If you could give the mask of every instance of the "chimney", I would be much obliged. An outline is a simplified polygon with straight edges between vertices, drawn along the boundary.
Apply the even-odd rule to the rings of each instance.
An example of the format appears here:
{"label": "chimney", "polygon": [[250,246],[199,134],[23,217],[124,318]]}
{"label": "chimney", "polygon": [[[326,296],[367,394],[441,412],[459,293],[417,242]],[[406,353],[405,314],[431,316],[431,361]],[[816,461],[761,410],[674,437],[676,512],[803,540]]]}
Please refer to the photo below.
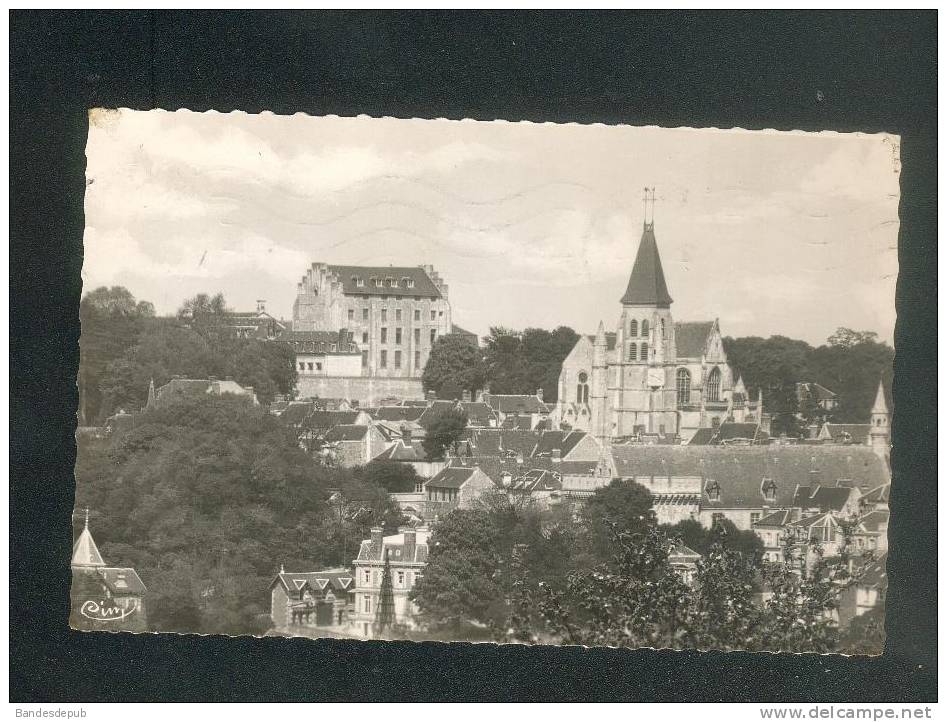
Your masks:
{"label": "chimney", "polygon": [[462,401],[467,403],[471,402],[471,394],[470,390],[469,390],[464,389],[462,393],[462,397],[461,399]]}
{"label": "chimney", "polygon": [[256,299],[256,307],[257,313],[265,312],[265,303],[266,303],[265,299]]}
{"label": "chimney", "polygon": [[483,394],[482,390],[479,389],[475,391],[474,397],[474,401],[480,403],[478,402],[482,402],[482,394]]}
{"label": "chimney", "polygon": [[522,465],[524,462],[524,457],[522,453],[518,453],[516,456],[516,461],[518,465]]}
{"label": "chimney", "polygon": [[561,462],[561,448],[553,448],[551,452],[551,461],[555,463]]}
{"label": "chimney", "polygon": [[542,402],[544,397],[544,392],[542,388],[538,388],[536,391],[536,395],[538,399]]}
{"label": "chimney", "polygon": [[501,479],[502,485],[507,488],[512,485],[512,474],[509,472],[503,472]]}
{"label": "chimney", "polygon": [[370,533],[371,535],[370,541],[373,558],[380,560],[383,541],[383,528],[379,526],[371,527]]}
{"label": "chimney", "polygon": [[403,559],[408,562],[413,562],[414,560],[416,547],[416,532],[414,528],[409,526],[399,527],[399,532],[404,535]]}
{"label": "chimney", "polygon": [[403,443],[410,446],[412,441],[412,433],[410,428],[405,424],[401,424],[401,431]]}

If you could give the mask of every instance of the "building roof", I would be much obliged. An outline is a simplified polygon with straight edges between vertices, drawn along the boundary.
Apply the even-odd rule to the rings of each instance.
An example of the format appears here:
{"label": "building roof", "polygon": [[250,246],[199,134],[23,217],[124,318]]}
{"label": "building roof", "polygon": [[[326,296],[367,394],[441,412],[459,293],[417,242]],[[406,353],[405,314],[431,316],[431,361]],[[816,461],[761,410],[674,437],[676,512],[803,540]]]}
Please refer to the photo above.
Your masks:
{"label": "building roof", "polygon": [[291,345],[296,353],[323,354],[352,354],[359,353],[359,348],[352,340],[348,331],[343,335],[342,330],[337,331],[292,331],[281,335],[280,339],[285,341]]}
{"label": "building roof", "polygon": [[[797,486],[810,486],[815,480],[829,485],[840,479],[852,479],[852,484],[871,488],[887,482],[889,478],[885,462],[868,447],[802,446],[671,446],[617,445],[611,449],[617,475],[626,478],[635,476],[674,477],[698,477],[716,482],[720,489],[719,500],[710,501],[705,483],[701,505],[706,508],[734,508],[787,507],[792,504]],[[776,486],[776,498],[764,503],[761,486],[764,478],[774,479]]]}
{"label": "building roof", "polygon": [[369,427],[364,425],[339,425],[332,428],[325,434],[325,442],[356,441],[360,441],[364,440],[368,432]]}
{"label": "building roof", "polygon": [[113,596],[131,595],[142,596],[147,590],[134,568],[102,567],[96,570],[99,575]]}
{"label": "building roof", "polygon": [[763,517],[752,524],[753,528],[762,526],[769,527],[782,527],[789,523],[792,519],[793,513],[793,509],[780,509]]}
{"label": "building roof", "polygon": [[667,308],[672,302],[666,283],[654,232],[654,222],[645,224],[634,264],[626,290],[620,302],[625,305],[652,305]]}
{"label": "building roof", "polygon": [[[365,296],[386,295],[395,295],[407,297],[441,298],[442,294],[424,268],[415,267],[369,266],[327,265],[328,271],[337,275],[341,281],[343,293],[347,295]],[[376,286],[372,281],[373,277],[382,281],[382,287]],[[357,285],[360,278],[363,285]]]}
{"label": "building roof", "polygon": [[882,554],[878,559],[868,566],[859,582],[859,586],[883,589],[887,587],[886,563],[887,554]]}
{"label": "building roof", "polygon": [[317,430],[327,430],[338,425],[351,425],[356,421],[359,411],[330,411],[315,409],[304,422],[304,426],[310,429]]}
{"label": "building roof", "polygon": [[554,449],[559,449],[561,458],[567,457],[570,452],[587,436],[586,432],[581,430],[563,431],[543,431],[532,453],[533,456],[551,456]]}
{"label": "building roof", "polygon": [[708,427],[698,429],[688,442],[687,445],[692,446],[699,446],[710,445],[716,434],[716,430]]}
{"label": "building roof", "polygon": [[713,443],[724,443],[743,439],[751,441],[757,440],[760,429],[756,423],[746,423],[724,422],[720,426],[714,437]]}
{"label": "building roof", "polygon": [[546,413],[548,407],[534,394],[518,395],[492,394],[484,393],[482,398],[484,403],[494,410],[504,414],[515,413],[519,414]]}
{"label": "building roof", "polygon": [[702,555],[686,545],[682,543],[678,543],[673,546],[668,555],[668,561],[671,563],[680,563],[695,562],[702,558]]}
{"label": "building roof", "polygon": [[391,446],[376,456],[373,460],[380,461],[413,462],[424,461],[428,460],[427,454],[420,443],[414,444],[405,444],[403,440],[399,439]]}
{"label": "building roof", "polygon": [[833,443],[848,444],[867,444],[869,439],[869,435],[871,428],[871,424],[839,424],[828,422],[823,425],[822,436],[828,436]]}
{"label": "building roof", "polygon": [[459,454],[463,456],[500,458],[504,457],[531,456],[541,436],[541,432],[510,429],[464,429],[457,444]]}
{"label": "building roof", "polygon": [[486,403],[480,402],[461,402],[462,407],[467,414],[468,422],[468,426],[472,426],[489,427],[491,421],[496,421],[496,414]]}
{"label": "building roof", "polygon": [[427,407],[417,406],[381,406],[372,412],[372,417],[378,420],[391,422],[414,421],[418,421],[427,410]]}
{"label": "building roof", "polygon": [[478,470],[477,466],[471,467],[451,466],[443,469],[425,483],[424,487],[458,489],[462,487]]}
{"label": "building roof", "polygon": [[383,537],[381,548],[377,554],[372,547],[370,539],[362,540],[356,561],[382,561],[387,551],[389,560],[392,564],[403,563],[423,564],[427,562],[430,530],[423,527],[419,527],[414,530],[415,536],[415,548],[414,555],[410,558],[406,555],[404,532]]}
{"label": "building roof", "polygon": [[500,427],[504,429],[525,430],[532,430],[532,417],[528,415],[510,414],[505,417]]}
{"label": "building roof", "polygon": [[890,517],[890,512],[886,510],[874,510],[864,515],[859,519],[859,523],[864,527],[867,532],[874,533],[878,533],[887,528]]}
{"label": "building roof", "polygon": [[530,469],[518,475],[511,475],[511,484],[509,488],[514,491],[532,493],[546,491],[560,491],[562,487],[562,477],[560,473],[551,469],[528,468]]}
{"label": "building roof", "polygon": [[335,568],[326,570],[310,572],[280,572],[273,581],[273,585],[279,584],[283,586],[286,591],[299,596],[307,589],[317,594],[321,594],[330,589],[335,593],[344,593],[354,589],[354,580],[352,570],[344,568]]}
{"label": "building roof", "polygon": [[701,358],[705,352],[708,340],[714,328],[714,321],[703,321],[699,322],[675,322],[675,341],[678,358]]}
{"label": "building roof", "polygon": [[863,505],[889,504],[890,495],[890,482],[872,489],[863,494],[860,501]]}
{"label": "building roof", "polygon": [[890,407],[884,384],[882,379],[879,383],[879,385],[871,412],[873,414],[888,414]]}
{"label": "building roof", "polygon": [[105,567],[105,563],[92,537],[87,524],[86,525],[75,542],[72,559],[72,566],[91,567]]}
{"label": "building roof", "polygon": [[812,382],[804,383],[801,382],[797,384],[797,391],[808,395],[808,397],[816,401],[831,400],[837,398],[837,394],[817,383]]}
{"label": "building roof", "polygon": [[479,340],[478,335],[474,333],[466,330],[462,328],[455,324],[452,324],[451,330],[451,334],[465,336],[473,337],[474,340],[477,340],[477,345],[479,345]]}
{"label": "building roof", "polygon": [[806,509],[817,508],[821,511],[841,511],[850,498],[853,492],[853,488],[844,486],[805,486],[797,487],[791,506]]}
{"label": "building roof", "polygon": [[490,457],[473,457],[463,460],[463,466],[477,466],[499,486],[503,485],[503,475],[508,474],[513,478],[521,477],[531,471],[551,471],[563,478],[582,476],[584,477],[595,476],[598,466],[598,462],[590,461],[569,461],[553,462],[549,457],[525,458],[521,464],[517,459]]}
{"label": "building roof", "polygon": [[279,418],[286,423],[293,425],[299,425],[314,411],[315,405],[311,402],[290,402],[279,414]]}

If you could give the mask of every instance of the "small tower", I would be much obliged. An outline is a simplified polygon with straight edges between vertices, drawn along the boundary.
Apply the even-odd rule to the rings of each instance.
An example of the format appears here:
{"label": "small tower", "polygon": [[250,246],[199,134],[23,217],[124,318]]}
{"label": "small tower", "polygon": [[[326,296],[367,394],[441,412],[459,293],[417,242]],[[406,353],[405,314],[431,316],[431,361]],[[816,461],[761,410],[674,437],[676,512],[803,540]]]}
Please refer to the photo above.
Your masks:
{"label": "small tower", "polygon": [[146,409],[150,409],[154,407],[156,402],[156,394],[154,381],[153,376],[150,380],[147,399]]}
{"label": "small tower", "polygon": [[880,380],[874,404],[871,411],[870,428],[870,444],[875,451],[886,459],[890,448],[890,414],[885,395],[883,380]]}
{"label": "small tower", "polygon": [[85,511],[85,522],[83,530],[80,534],[74,545],[74,549],[71,564],[73,568],[93,568],[106,566],[102,557],[94,541],[90,532],[88,523],[89,517],[89,512],[87,508]]}
{"label": "small tower", "polygon": [[604,446],[607,434],[606,423],[607,367],[607,342],[604,324],[600,321],[593,345],[593,358],[591,384],[589,403],[591,418],[591,426],[592,436]]}

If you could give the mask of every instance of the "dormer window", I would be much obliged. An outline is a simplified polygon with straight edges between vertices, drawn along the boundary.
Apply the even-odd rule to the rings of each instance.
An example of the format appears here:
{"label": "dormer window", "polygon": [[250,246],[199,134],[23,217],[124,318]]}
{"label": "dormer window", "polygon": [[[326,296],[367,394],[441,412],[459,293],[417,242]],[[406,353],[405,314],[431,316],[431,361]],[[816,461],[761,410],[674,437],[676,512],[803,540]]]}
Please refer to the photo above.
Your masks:
{"label": "dormer window", "polygon": [[406,288],[409,287],[410,281],[411,280],[407,277],[402,277],[400,285]]}
{"label": "dormer window", "polygon": [[714,480],[708,480],[705,491],[709,501],[715,502],[720,500],[720,495],[721,489],[719,484]]}
{"label": "dormer window", "polygon": [[354,280],[357,287],[364,287],[364,279],[360,277],[356,277]]}
{"label": "dormer window", "polygon": [[394,281],[393,277],[387,277],[385,280],[385,286],[387,287],[391,287],[394,285]]}
{"label": "dormer window", "polygon": [[761,492],[765,501],[769,502],[773,502],[776,500],[777,490],[777,485],[773,479],[769,478],[763,478],[761,486]]}
{"label": "dormer window", "polygon": [[407,287],[409,288],[413,288],[415,287],[415,283],[414,279],[409,278],[407,281]]}

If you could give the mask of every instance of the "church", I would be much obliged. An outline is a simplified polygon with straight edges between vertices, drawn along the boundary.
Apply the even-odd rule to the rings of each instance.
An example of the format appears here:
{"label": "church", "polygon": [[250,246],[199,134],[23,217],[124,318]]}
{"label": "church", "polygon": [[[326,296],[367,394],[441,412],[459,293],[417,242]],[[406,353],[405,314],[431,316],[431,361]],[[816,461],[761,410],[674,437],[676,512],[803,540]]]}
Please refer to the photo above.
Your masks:
{"label": "church", "polygon": [[601,441],[648,440],[658,443],[687,443],[700,428],[714,428],[724,422],[763,423],[761,397],[750,399],[741,379],[736,379],[727,361],[718,321],[674,322],[671,311],[672,301],[664,275],[652,220],[646,220],[634,265],[624,294],[620,300],[620,314],[617,325],[610,332],[601,321],[595,335],[582,335],[563,363],[559,381],[555,420],[561,427],[585,430]]}

